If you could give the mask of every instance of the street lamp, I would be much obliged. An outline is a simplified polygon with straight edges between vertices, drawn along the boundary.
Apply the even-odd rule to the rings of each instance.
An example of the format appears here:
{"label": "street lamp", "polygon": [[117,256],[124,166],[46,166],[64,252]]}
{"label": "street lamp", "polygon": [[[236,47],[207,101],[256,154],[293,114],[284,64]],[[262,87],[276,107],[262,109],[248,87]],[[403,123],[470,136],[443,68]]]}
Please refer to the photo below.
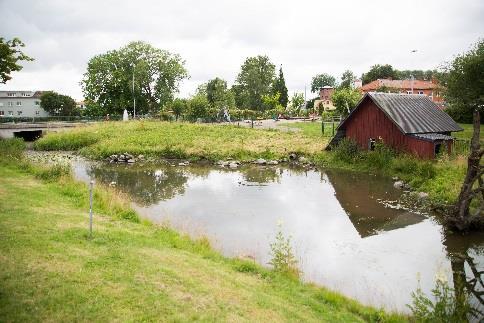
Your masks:
{"label": "street lamp", "polygon": [[133,119],[137,118],[136,117],[136,104],[134,88],[134,84],[135,68],[135,63],[131,63],[132,69],[133,67],[132,83],[133,101]]}

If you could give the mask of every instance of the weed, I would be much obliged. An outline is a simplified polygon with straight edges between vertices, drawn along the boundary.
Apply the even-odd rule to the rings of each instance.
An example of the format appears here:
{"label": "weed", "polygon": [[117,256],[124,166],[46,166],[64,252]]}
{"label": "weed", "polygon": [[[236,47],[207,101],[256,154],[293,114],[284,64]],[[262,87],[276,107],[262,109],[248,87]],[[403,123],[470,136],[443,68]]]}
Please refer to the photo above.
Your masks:
{"label": "weed", "polygon": [[270,244],[271,252],[272,257],[269,263],[273,266],[274,271],[291,275],[289,276],[299,277],[299,271],[297,267],[297,261],[291,247],[291,237],[285,237],[282,231],[281,225],[278,225],[279,229],[276,235],[274,242]]}
{"label": "weed", "polygon": [[360,155],[360,151],[358,146],[356,142],[350,139],[346,138],[344,138],[339,142],[338,146],[334,148],[334,153],[333,158],[340,161],[347,163],[351,163],[355,161],[359,156]]}

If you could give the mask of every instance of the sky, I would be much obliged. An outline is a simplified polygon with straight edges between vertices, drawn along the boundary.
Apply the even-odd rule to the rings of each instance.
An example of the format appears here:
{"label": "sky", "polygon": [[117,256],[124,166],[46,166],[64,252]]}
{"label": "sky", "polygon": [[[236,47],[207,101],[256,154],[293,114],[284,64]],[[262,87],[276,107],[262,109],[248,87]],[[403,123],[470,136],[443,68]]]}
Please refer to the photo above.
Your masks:
{"label": "sky", "polygon": [[57,0],[0,0],[0,36],[9,39],[18,36],[26,45],[24,52],[36,60],[32,62],[23,62],[24,68],[12,74],[13,79],[0,86],[0,90],[50,90],[69,95],[80,101],[83,97],[80,84],[90,57],[122,47],[131,41],[143,40],[158,48],[180,54],[191,77],[181,83],[178,96],[185,97],[194,93],[198,85],[218,76],[233,84],[246,57],[266,54],[276,66],[282,66],[289,94],[306,90],[308,98],[312,96],[309,89],[312,76],[321,73],[329,73],[338,78],[347,68],[359,76],[375,64],[389,64],[398,69],[433,69],[450,60],[457,54],[464,52],[484,34],[484,1],[480,0],[409,0],[405,1],[383,0],[364,1],[348,0],[327,1],[227,0],[200,1],[192,0],[164,1],[85,0],[81,1]]}

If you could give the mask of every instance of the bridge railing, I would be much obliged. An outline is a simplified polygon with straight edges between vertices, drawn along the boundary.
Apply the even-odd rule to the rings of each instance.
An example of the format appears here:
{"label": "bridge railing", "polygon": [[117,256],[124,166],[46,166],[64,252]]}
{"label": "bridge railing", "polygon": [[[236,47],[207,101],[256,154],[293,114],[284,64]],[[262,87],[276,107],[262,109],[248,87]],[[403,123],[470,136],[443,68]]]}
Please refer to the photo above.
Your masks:
{"label": "bridge railing", "polygon": [[[57,122],[85,122],[102,121],[106,120],[106,117],[100,116],[95,117],[81,116],[59,116],[37,117],[26,117],[4,116],[0,116],[0,123],[34,123]],[[108,120],[122,120],[122,115],[110,115]]]}

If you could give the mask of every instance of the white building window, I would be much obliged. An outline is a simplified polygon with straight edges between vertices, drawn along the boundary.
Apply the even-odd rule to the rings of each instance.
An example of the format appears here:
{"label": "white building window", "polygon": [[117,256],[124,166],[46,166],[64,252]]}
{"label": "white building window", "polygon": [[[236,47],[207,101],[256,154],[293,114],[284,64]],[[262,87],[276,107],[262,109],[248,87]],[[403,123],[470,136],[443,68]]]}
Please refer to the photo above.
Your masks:
{"label": "white building window", "polygon": [[36,116],[37,115],[40,115],[40,111],[35,111]]}
{"label": "white building window", "polygon": [[414,92],[410,91],[407,91],[407,94],[412,94]]}
{"label": "white building window", "polygon": [[11,116],[13,116],[13,111],[8,111],[8,115]]}
{"label": "white building window", "polygon": [[2,110],[0,110],[0,116],[4,116],[4,111]]}
{"label": "white building window", "polygon": [[29,97],[30,95],[30,93],[23,92],[22,95],[24,97]]}
{"label": "white building window", "polygon": [[418,91],[418,95],[419,94],[421,95],[425,93],[422,91]]}
{"label": "white building window", "polygon": [[16,104],[16,106],[22,106],[22,102],[21,101],[17,101]]}
{"label": "white building window", "polygon": [[16,93],[12,92],[7,93],[7,96],[10,97],[15,97],[16,95]]}
{"label": "white building window", "polygon": [[17,111],[18,116],[21,116],[22,115],[22,111]]}
{"label": "white building window", "polygon": [[8,104],[9,107],[12,107],[13,106],[13,102],[9,101]]}

